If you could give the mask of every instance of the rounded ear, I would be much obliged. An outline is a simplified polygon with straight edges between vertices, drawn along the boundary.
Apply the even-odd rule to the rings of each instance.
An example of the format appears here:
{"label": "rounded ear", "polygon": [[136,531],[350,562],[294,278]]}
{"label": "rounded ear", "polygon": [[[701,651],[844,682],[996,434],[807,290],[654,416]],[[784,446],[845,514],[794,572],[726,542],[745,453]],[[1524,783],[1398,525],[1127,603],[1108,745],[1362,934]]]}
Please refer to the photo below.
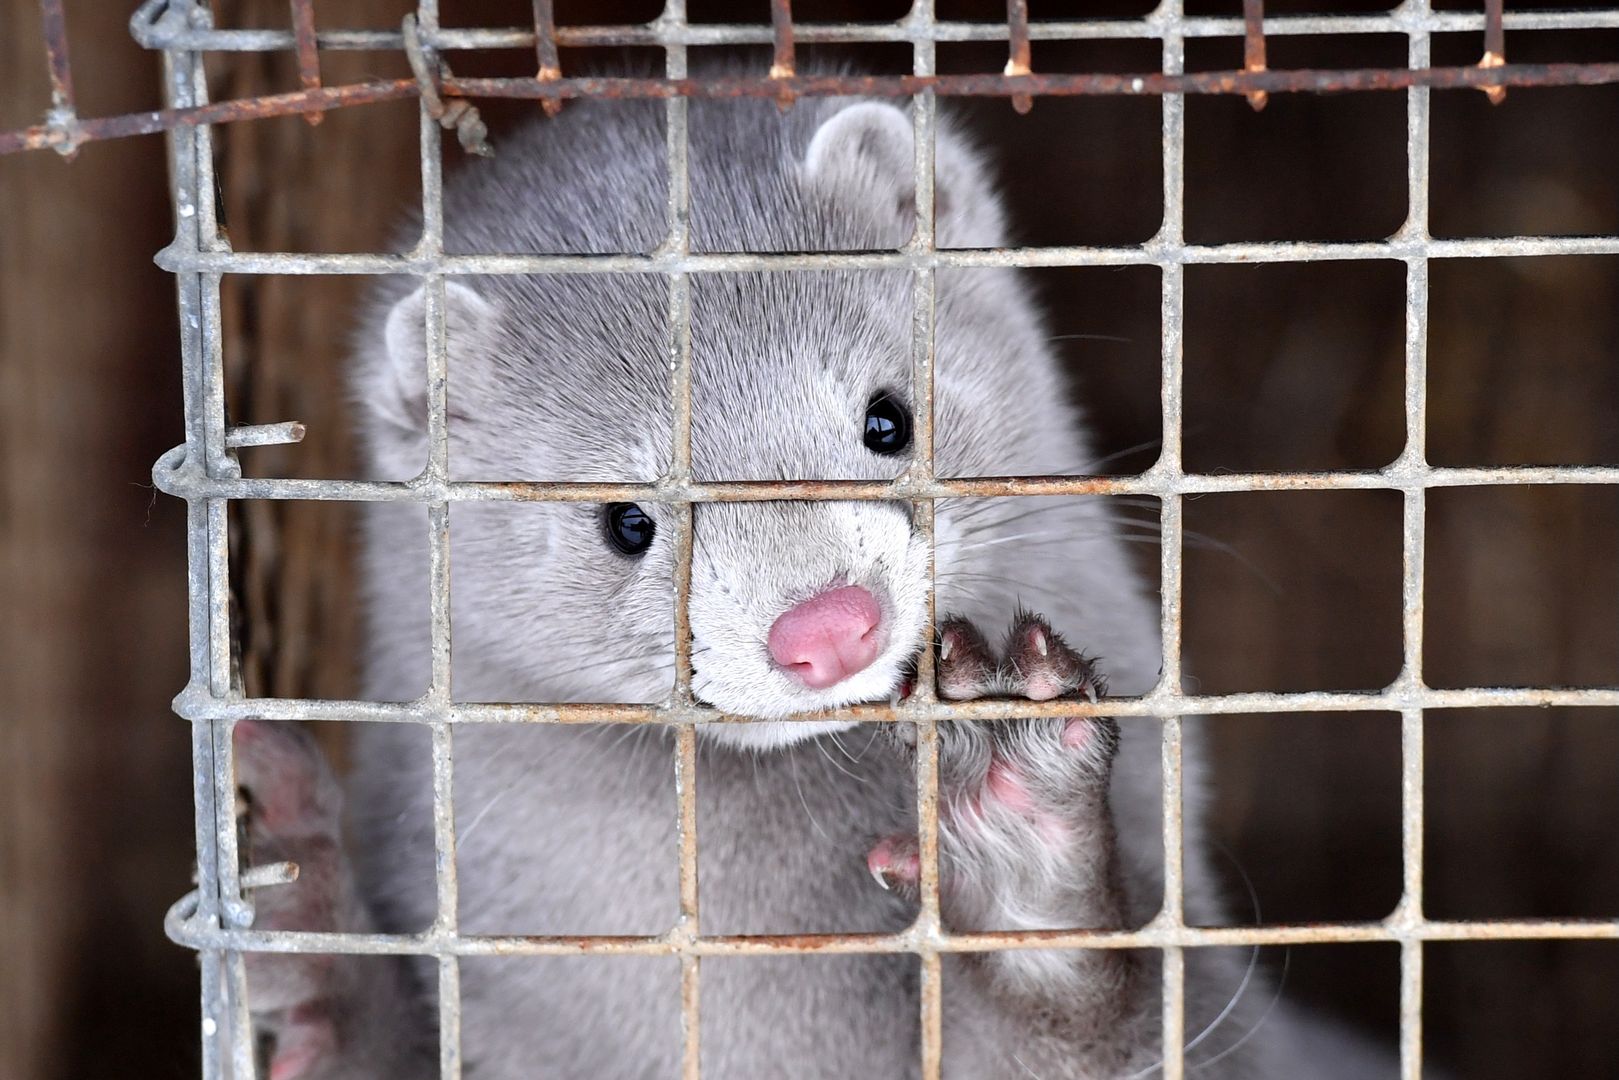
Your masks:
{"label": "rounded ear", "polygon": [[[915,211],[915,161],[913,124],[909,113],[887,102],[863,101],[840,108],[820,125],[811,140],[802,166],[807,186],[847,212],[871,215],[882,225],[900,224],[908,238]],[[992,247],[1005,245],[1002,213],[983,162],[944,116],[940,118],[935,143],[935,220],[939,244],[958,247]]]}
{"label": "rounded ear", "polygon": [[[427,415],[427,363],[426,288],[424,284],[393,305],[385,320],[381,355],[371,366],[362,393],[375,412],[389,422],[416,433],[425,434]],[[448,365],[465,379],[466,371],[480,354],[489,350],[501,316],[497,308],[468,286],[448,279],[444,287],[444,311]]]}
{"label": "rounded ear", "polygon": [[914,207],[914,160],[912,123],[908,115],[888,102],[862,102],[839,109],[819,127],[811,140],[804,161],[804,174],[810,185],[838,203],[850,206],[863,206],[883,214],[901,214]]}

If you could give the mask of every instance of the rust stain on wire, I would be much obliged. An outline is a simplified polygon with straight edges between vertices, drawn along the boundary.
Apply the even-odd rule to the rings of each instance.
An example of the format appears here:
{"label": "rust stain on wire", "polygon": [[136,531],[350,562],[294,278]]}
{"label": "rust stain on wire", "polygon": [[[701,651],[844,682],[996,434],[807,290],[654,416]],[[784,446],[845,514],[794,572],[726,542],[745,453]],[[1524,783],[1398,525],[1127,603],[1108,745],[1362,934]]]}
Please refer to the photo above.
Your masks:
{"label": "rust stain on wire", "polygon": [[[1264,16],[1264,0],[1243,0],[1244,34],[1244,69],[1247,74],[1266,71],[1266,45],[1263,26]],[[1264,90],[1253,90],[1246,95],[1249,105],[1257,112],[1264,108],[1268,100],[1268,92]]]}
{"label": "rust stain on wire", "polygon": [[[1009,77],[1026,76],[1032,73],[1027,0],[1007,0],[1007,13],[1009,58],[1003,73]],[[1014,110],[1021,114],[1029,113],[1034,100],[1029,93],[1019,93],[1012,96],[1011,101]]]}
{"label": "rust stain on wire", "polygon": [[[557,40],[554,10],[554,0],[533,0],[532,7],[537,68],[535,78],[539,82],[550,82],[561,78],[561,71]],[[542,107],[548,116],[554,116],[561,110],[561,99],[542,99]]]}
{"label": "rust stain on wire", "polygon": [[[903,97],[931,90],[941,95],[966,97],[1073,96],[1249,95],[1257,93],[1334,93],[1401,90],[1412,88],[1503,90],[1507,87],[1604,85],[1619,83],[1619,62],[1511,64],[1410,69],[1307,69],[1124,75],[1110,74],[949,75],[736,77],[669,79],[645,78],[462,78],[428,73],[426,84],[450,125],[460,132],[468,111],[452,112],[461,101],[443,99],[506,98],[562,101],[579,98],[654,100],[680,97],[710,99],[852,96]],[[70,130],[50,123],[0,134],[0,154],[66,146],[196,126],[334,109],[416,96],[419,81],[401,78],[79,121]]]}
{"label": "rust stain on wire", "polygon": [[[1023,93],[1041,96],[1161,96],[1166,94],[1245,95],[1254,91],[1328,93],[1399,90],[1420,87],[1443,89],[1495,86],[1599,85],[1619,82],[1619,62],[1503,65],[1489,70],[1474,67],[1323,69],[1124,74],[1062,73],[1011,76],[988,74],[859,76],[797,76],[785,81],[794,95],[908,97],[930,90],[942,96],[1008,97]],[[726,77],[675,79],[601,77],[566,79],[541,87],[524,80],[490,78],[444,79],[446,94],[471,97],[541,97],[629,99],[776,97],[781,91],[776,81],[747,77]]]}
{"label": "rust stain on wire", "polygon": [[771,0],[773,58],[768,77],[778,84],[777,100],[783,109],[792,104],[796,96],[786,83],[796,75],[796,51],[791,0]]}
{"label": "rust stain on wire", "polygon": [[[320,64],[318,51],[313,8],[313,0],[291,0],[291,14],[300,82],[305,91],[318,90],[321,86]],[[304,113],[306,121],[313,126],[318,124],[325,118],[322,111],[312,109]]]}
{"label": "rust stain on wire", "polygon": [[[176,129],[254,119],[258,119],[415,97],[417,92],[414,80],[404,79],[332,87],[212,103],[205,105],[151,111],[78,121],[76,143],[158,133]],[[35,149],[61,149],[74,136],[48,123],[0,135],[0,154]]]}
{"label": "rust stain on wire", "polygon": [[[784,954],[914,954],[922,949],[914,929],[890,934],[708,935],[687,946],[677,932],[647,936],[573,935],[494,936],[433,933],[406,934],[220,929],[193,917],[199,896],[193,891],[172,906],[165,919],[165,931],[172,941],[197,949],[238,949],[251,952],[351,955],[494,956],[546,955],[665,956],[688,952],[698,956],[767,956]],[[968,953],[1023,949],[1233,948],[1245,946],[1406,941],[1619,940],[1619,922],[1608,919],[1560,919],[1455,921],[1421,920],[1403,925],[1391,919],[1380,922],[1271,924],[1239,927],[1160,926],[1154,922],[1135,930],[1086,929],[972,932],[942,934],[927,947],[938,953]]]}
{"label": "rust stain on wire", "polygon": [[85,137],[83,126],[78,121],[65,21],[60,0],[40,0],[41,32],[46,49],[50,80],[52,105],[43,129],[51,133],[52,139],[48,144],[65,158],[72,160]]}
{"label": "rust stain on wire", "polygon": [[[493,156],[487,141],[487,130],[476,108],[467,100],[443,101],[440,93],[442,81],[448,74],[448,66],[422,45],[418,32],[415,15],[406,14],[401,23],[407,57],[415,79],[415,86],[429,115],[445,130],[454,130],[464,150],[480,156]],[[558,101],[548,112],[552,112],[561,105]]]}
{"label": "rust stain on wire", "polygon": [[60,0],[40,0],[42,34],[46,48],[52,87],[52,99],[54,107],[72,110],[75,106],[74,91],[64,16]]}
{"label": "rust stain on wire", "polygon": [[[1485,40],[1484,53],[1479,62],[1480,69],[1489,70],[1502,68],[1505,64],[1504,27],[1504,0],[1485,0]],[[1491,104],[1500,104],[1505,98],[1507,88],[1503,85],[1489,85],[1482,88]]]}

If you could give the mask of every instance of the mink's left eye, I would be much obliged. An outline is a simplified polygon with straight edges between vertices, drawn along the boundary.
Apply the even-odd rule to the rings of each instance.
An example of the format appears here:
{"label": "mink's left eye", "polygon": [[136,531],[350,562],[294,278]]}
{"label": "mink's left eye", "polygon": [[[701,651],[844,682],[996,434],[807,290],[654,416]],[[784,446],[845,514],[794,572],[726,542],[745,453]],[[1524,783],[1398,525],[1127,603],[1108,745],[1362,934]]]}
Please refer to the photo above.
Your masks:
{"label": "mink's left eye", "polygon": [[621,553],[628,556],[638,556],[645,553],[651,546],[656,530],[656,523],[641,507],[631,503],[616,503],[607,505],[604,522],[607,539]]}
{"label": "mink's left eye", "polygon": [[910,445],[912,420],[909,409],[889,394],[883,393],[874,398],[869,405],[865,416],[863,437],[864,445],[874,453],[889,455],[901,453]]}

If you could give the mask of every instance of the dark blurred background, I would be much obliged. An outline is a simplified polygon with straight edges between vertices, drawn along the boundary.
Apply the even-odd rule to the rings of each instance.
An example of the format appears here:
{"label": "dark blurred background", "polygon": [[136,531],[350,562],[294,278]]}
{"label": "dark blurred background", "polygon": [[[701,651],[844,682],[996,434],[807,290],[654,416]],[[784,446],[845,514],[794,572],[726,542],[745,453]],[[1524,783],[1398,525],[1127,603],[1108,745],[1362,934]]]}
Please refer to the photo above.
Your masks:
{"label": "dark blurred background", "polygon": [[[151,460],[182,438],[172,280],[150,262],[171,233],[163,141],[153,137],[87,146],[72,164],[45,152],[0,159],[0,872],[0,1077],[194,1076],[197,985],[193,957],[162,937],[161,913],[187,886],[192,847],[187,730],[167,706],[185,679],[183,510],[149,486]],[[1196,471],[1377,468],[1401,451],[1404,271],[1398,262],[1192,267],[1186,271],[1185,464]],[[1184,649],[1192,686],[1204,692],[1382,688],[1399,671],[1399,499],[1384,492],[1219,494],[1188,502]],[[1430,713],[1426,731],[1426,913],[1435,917],[1619,916],[1619,728],[1612,709]],[[1439,465],[1619,463],[1619,257],[1562,257],[1432,263],[1428,459]],[[1424,676],[1434,686],[1619,684],[1619,501],[1613,488],[1446,489],[1429,493]],[[1398,716],[1325,714],[1220,718],[1205,725],[1220,770],[1211,808],[1217,837],[1252,883],[1266,921],[1375,919],[1400,895]],[[1193,242],[1383,239],[1405,221],[1405,101],[1399,93],[1334,97],[1277,96],[1257,115],[1240,99],[1192,99],[1187,106],[1186,238]],[[1619,88],[1515,90],[1496,108],[1475,91],[1433,94],[1431,226],[1435,236],[1619,234]],[[1619,943],[1434,944],[1425,951],[1426,1047],[1458,1077],[1619,1076]],[[405,102],[334,112],[317,128],[291,117],[216,130],[225,220],[239,250],[356,251],[385,249],[393,221],[417,200],[415,105]],[[963,107],[996,156],[1024,242],[1131,245],[1153,236],[1160,221],[1160,104],[1154,100],[1041,100],[1026,118],[998,100]],[[303,419],[311,431],[302,447],[249,450],[248,469],[271,475],[353,475],[340,375],[359,278],[227,278],[223,308],[231,412],[242,423]],[[237,524],[244,674],[254,694],[351,695],[357,622],[348,564],[351,520],[333,506],[268,503],[243,506]],[[1159,285],[1155,268],[1081,268],[1034,273],[1106,453],[1115,472],[1147,468],[1158,439]],[[102,115],[158,106],[158,62],[127,39],[128,3],[67,3],[82,114]],[[1399,958],[1390,944],[1295,947],[1285,959],[1289,992],[1394,1037]],[[49,102],[35,4],[0,3],[0,129],[33,123]],[[1403,65],[1403,37],[1270,40],[1271,66]],[[1036,70],[1155,71],[1156,43],[1036,44]],[[213,58],[214,97],[284,91],[298,84],[290,53]],[[1509,33],[1511,60],[1619,60],[1619,32]],[[411,5],[395,0],[320,0],[320,27],[393,27]],[[397,54],[324,53],[327,83],[406,74]],[[519,25],[530,9],[519,0],[445,3],[446,24]],[[286,0],[217,0],[219,26],[286,26]],[[632,22],[656,15],[655,2],[559,3],[563,22]],[[897,17],[903,2],[802,2],[800,19]],[[1005,51],[997,45],[940,45],[941,70],[999,71]],[[1035,18],[1143,14],[1144,0],[1033,4]],[[905,69],[908,51],[806,49],[807,60]],[[462,74],[529,74],[531,53],[450,56]],[[1240,66],[1239,39],[1189,42],[1189,68]],[[694,21],[760,21],[765,4],[691,0]],[[1480,34],[1437,35],[1435,63],[1475,62]],[[1004,18],[993,0],[939,0],[941,18]],[[1375,10],[1354,0],[1291,0],[1269,12]],[[485,109],[495,136],[534,108],[507,102]],[[564,68],[621,64],[621,55],[573,53]],[[1237,14],[1237,0],[1191,0],[1192,13]]]}

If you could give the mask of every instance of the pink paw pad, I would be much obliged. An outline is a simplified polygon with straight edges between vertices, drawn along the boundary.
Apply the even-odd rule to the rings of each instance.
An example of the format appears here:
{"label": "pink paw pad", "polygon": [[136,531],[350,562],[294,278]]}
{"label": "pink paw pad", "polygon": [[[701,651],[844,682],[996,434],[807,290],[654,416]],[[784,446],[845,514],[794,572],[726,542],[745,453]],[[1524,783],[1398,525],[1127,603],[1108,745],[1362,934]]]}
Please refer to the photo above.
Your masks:
{"label": "pink paw pad", "polygon": [[1060,743],[1065,747],[1077,750],[1082,749],[1087,746],[1091,739],[1091,722],[1084,718],[1070,718],[1066,720]]}
{"label": "pink paw pad", "polygon": [[991,799],[1029,821],[1048,843],[1055,845],[1065,842],[1069,836],[1068,826],[1059,817],[1040,807],[1017,768],[998,758],[990,765],[985,783],[986,798]]}
{"label": "pink paw pad", "polygon": [[292,1024],[278,1034],[269,1072],[269,1080],[295,1080],[308,1074],[316,1064],[336,1054],[336,1031],[330,1019],[318,1014],[312,1006],[306,1005],[293,1009]]}
{"label": "pink paw pad", "polygon": [[1021,815],[1032,816],[1037,812],[1035,802],[1018,770],[998,757],[989,767],[985,782],[986,794],[1007,808]]}

